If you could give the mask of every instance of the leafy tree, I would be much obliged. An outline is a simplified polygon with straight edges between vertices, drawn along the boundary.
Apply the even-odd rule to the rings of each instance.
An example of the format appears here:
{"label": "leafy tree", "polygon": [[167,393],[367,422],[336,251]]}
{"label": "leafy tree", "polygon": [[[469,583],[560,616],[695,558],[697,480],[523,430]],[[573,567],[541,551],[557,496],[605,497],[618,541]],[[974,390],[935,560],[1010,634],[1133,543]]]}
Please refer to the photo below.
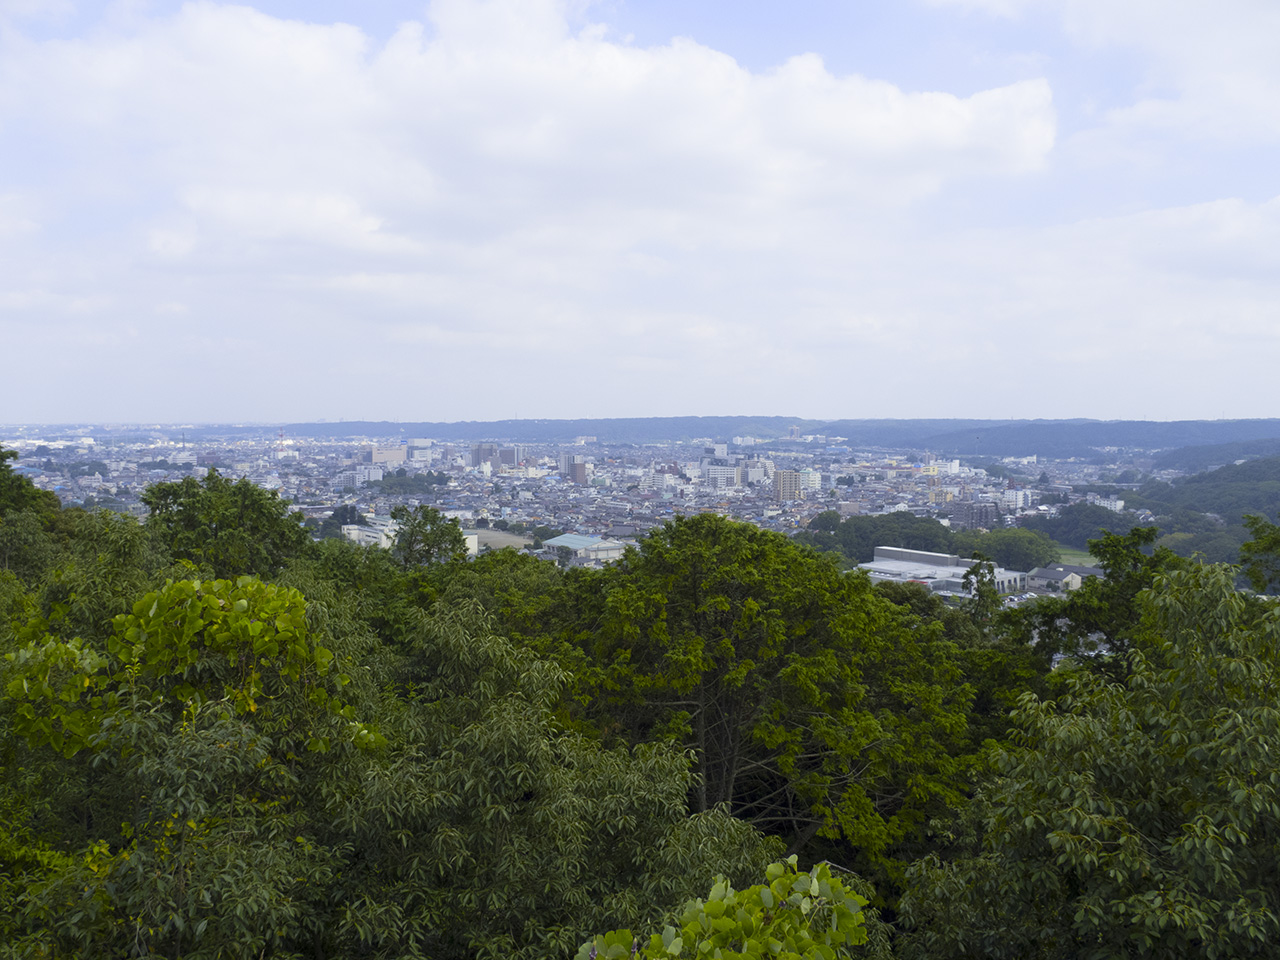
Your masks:
{"label": "leafy tree", "polygon": [[816,515],[809,521],[808,528],[811,530],[827,532],[834,532],[839,526],[841,522],[841,517],[838,511],[834,510],[825,510]]}
{"label": "leafy tree", "polygon": [[556,726],[552,711],[565,678],[558,668],[496,636],[471,604],[421,617],[396,681],[399,695],[382,716],[380,728],[389,739],[386,750],[357,755],[327,782],[328,804],[338,843],[360,853],[345,866],[332,946],[339,956],[458,958],[537,958],[570,954],[586,929],[601,929],[611,921],[648,925],[723,869],[740,879],[757,871],[778,848],[720,810],[689,818],[685,802],[690,780],[687,756],[669,747],[650,745],[633,751],[610,750]]}
{"label": "leafy tree", "polygon": [[1061,555],[1058,547],[1048,536],[1041,532],[1018,528],[998,528],[987,532],[965,531],[956,534],[954,540],[955,549],[962,555],[975,557],[980,553],[992,559],[997,565],[1006,569],[1025,571],[1057,562]]}
{"label": "leafy tree", "polygon": [[321,539],[335,539],[342,536],[342,525],[368,525],[368,521],[353,504],[341,504],[334,509],[329,517],[325,518],[319,525],[318,533]]}
{"label": "leafy tree", "polygon": [[446,607],[459,607],[474,601],[492,618],[498,633],[519,644],[528,645],[536,638],[546,634],[548,624],[555,615],[552,608],[561,600],[560,593],[564,577],[558,565],[509,547],[479,555],[473,562],[449,568],[441,586],[437,602]]}
{"label": "leafy tree", "polygon": [[427,496],[438,492],[437,488],[448,484],[450,478],[443,472],[426,472],[410,475],[402,468],[393,475],[384,475],[382,480],[373,482],[368,485],[378,489],[384,494],[390,496]]}
{"label": "leafy tree", "polygon": [[54,493],[37,488],[26,478],[14,472],[7,461],[17,459],[18,455],[17,451],[0,448],[0,519],[12,512],[29,510],[46,515],[60,509],[60,502]]}
{"label": "leafy tree", "polygon": [[48,534],[42,515],[32,510],[11,511],[0,517],[0,569],[12,571],[16,576],[33,586],[54,564],[59,554],[58,545]]}
{"label": "leafy tree", "polygon": [[1066,696],[1058,703],[1025,697],[1017,712],[1020,744],[999,756],[997,778],[981,792],[966,825],[969,855],[949,862],[930,855],[915,870],[914,887],[901,906],[912,930],[905,957],[962,958],[1269,957],[1280,934],[1280,890],[1274,877],[1280,842],[1280,780],[1274,775],[1274,757],[1280,748],[1280,712],[1273,695],[1280,678],[1280,619],[1272,608],[1259,615],[1235,589],[1230,568],[1196,566],[1162,575],[1140,604],[1152,626],[1152,637],[1131,653],[1131,672],[1123,685],[1083,671],[1070,675]]}
{"label": "leafy tree", "polygon": [[428,566],[464,560],[467,554],[466,541],[456,520],[444,517],[437,509],[427,506],[412,508],[397,506],[391,510],[391,516],[399,526],[392,553],[405,567]]}
{"label": "leafy tree", "polygon": [[1141,617],[1137,596],[1151,587],[1160,574],[1183,567],[1187,563],[1166,549],[1153,546],[1159,531],[1153,527],[1134,527],[1126,536],[1107,532],[1099,539],[1089,541],[1088,547],[1106,575],[1088,578],[1059,604],[1047,604],[1039,624],[1041,641],[1050,649],[1092,662],[1119,678],[1127,668],[1126,654],[1140,633]]}
{"label": "leafy tree", "polygon": [[969,690],[961,684],[949,651],[933,629],[914,629],[903,611],[879,598],[865,577],[844,575],[829,561],[779,536],[711,514],[670,522],[605,570],[570,578],[574,621],[567,627],[586,655],[587,667],[579,667],[578,692],[598,724],[624,732],[633,741],[665,737],[694,752],[699,777],[692,804],[697,811],[728,803],[735,814],[786,837],[797,851],[818,835],[844,838],[874,858],[955,797],[963,779],[955,748],[963,742]]}
{"label": "leafy tree", "polygon": [[1280,585],[1280,527],[1260,516],[1251,515],[1244,517],[1244,523],[1252,538],[1240,548],[1240,560],[1243,566],[1243,572],[1254,589],[1260,593],[1275,592]]}
{"label": "leafy tree", "polygon": [[332,743],[376,745],[378,736],[354,718],[340,693],[344,678],[334,668],[334,656],[309,636],[301,595],[243,577],[237,583],[178,581],[141,598],[130,613],[116,616],[112,635],[105,643],[34,636],[11,654],[6,673],[7,696],[16,704],[11,724],[32,750],[51,749],[73,759],[87,753],[93,763],[70,769],[101,785],[84,793],[86,846],[82,855],[61,861],[37,859],[24,873],[19,941],[33,954],[161,955],[254,957],[290,951],[289,944],[312,939],[317,918],[309,905],[311,884],[323,884],[335,852],[311,844],[305,809],[300,804],[299,756],[322,755]]}
{"label": "leafy tree", "polygon": [[290,558],[306,552],[310,543],[300,514],[290,511],[277,492],[265,490],[244,478],[232,483],[212,468],[202,480],[187,476],[180,481],[154,484],[141,497],[151,511],[148,525],[160,532],[174,558],[201,566],[220,579],[248,574],[272,578]]}
{"label": "leafy tree", "polygon": [[924,624],[938,623],[943,629],[943,637],[956,646],[956,661],[965,682],[974,692],[969,718],[970,741],[976,747],[988,740],[1003,741],[1007,738],[1010,715],[1023,693],[1045,693],[1045,680],[1052,667],[1051,653],[1032,642],[1033,635],[1021,622],[1026,615],[1025,608],[1002,608],[993,623],[980,625],[974,621],[972,605],[951,606],[921,584],[886,581],[875,585],[876,592],[908,610]]}
{"label": "leafy tree", "polygon": [[981,634],[985,636],[1002,608],[1000,596],[996,586],[994,565],[989,558],[976,554],[974,563],[968,568],[962,579],[962,585],[967,594],[964,604],[966,612]]}
{"label": "leafy tree", "polygon": [[952,535],[948,528],[933,519],[900,512],[882,515],[848,517],[830,532],[812,529],[800,532],[794,537],[797,541],[821,550],[838,552],[854,564],[873,560],[875,546],[891,545],[920,550],[948,553],[952,551]]}
{"label": "leafy tree", "polygon": [[866,949],[854,950],[868,942],[863,909],[868,901],[849,888],[823,862],[807,872],[798,869],[795,855],[786,861],[769,865],[765,882],[737,892],[723,877],[718,877],[706,899],[699,898],[686,903],[678,917],[679,927],[668,924],[662,933],[653,933],[644,948],[628,929],[594,937],[580,947],[576,960],[674,960],[712,956],[733,960],[773,957],[783,960],[832,960],[870,954]]}

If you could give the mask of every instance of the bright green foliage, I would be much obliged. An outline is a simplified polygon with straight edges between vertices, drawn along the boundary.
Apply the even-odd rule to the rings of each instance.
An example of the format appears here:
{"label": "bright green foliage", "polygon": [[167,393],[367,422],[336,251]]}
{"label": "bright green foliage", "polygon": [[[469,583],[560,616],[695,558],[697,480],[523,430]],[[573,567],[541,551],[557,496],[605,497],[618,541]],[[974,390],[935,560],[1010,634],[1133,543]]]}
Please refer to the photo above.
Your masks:
{"label": "bright green foliage", "polygon": [[786,861],[771,864],[766,871],[767,882],[738,891],[724,878],[718,876],[707,897],[690,900],[678,914],[678,926],[668,925],[661,934],[652,934],[646,947],[639,948],[630,930],[621,930],[593,938],[580,947],[576,960],[682,960],[711,960],[837,960],[862,954],[854,948],[868,941],[861,909],[867,902],[834,877],[824,862],[808,872],[798,870],[794,855]]}
{"label": "bright green foliage", "polygon": [[147,524],[161,533],[174,558],[197,564],[219,579],[244,575],[273,577],[288,560],[305,552],[310,543],[301,514],[292,512],[275,491],[268,491],[243,478],[233,483],[212,469],[201,481],[189,476],[180,481],[152,485],[141,498],[152,512]]}
{"label": "bright green foliage", "polygon": [[931,958],[1226,958],[1273,955],[1280,932],[1280,770],[1275,761],[1280,752],[1280,608],[1261,613],[1235,590],[1231,568],[1199,566],[1162,575],[1142,602],[1151,634],[1131,655],[1131,671],[1123,686],[1082,670],[1071,676],[1068,694],[1058,704],[1026,697],[1016,713],[1020,745],[1002,755],[998,778],[980,794],[969,819],[971,855],[948,863],[932,855],[917,867],[914,887],[901,906],[915,930],[905,955]]}
{"label": "bright green foliage", "polygon": [[962,584],[968,595],[964,603],[964,608],[971,621],[984,637],[988,636],[993,623],[1002,608],[1000,596],[996,586],[994,563],[988,558],[979,554],[964,575]]}
{"label": "bright green foliage", "polygon": [[920,624],[875,593],[864,576],[842,574],[831,560],[799,547],[784,537],[713,515],[679,519],[647,537],[638,550],[598,574],[573,579],[574,636],[588,658],[577,679],[577,694],[598,726],[638,741],[659,737],[692,750],[699,776],[692,804],[700,811],[728,803],[735,814],[785,838],[799,851],[817,834],[845,839],[874,858],[956,798],[964,783],[961,754],[970,692],[959,680],[950,645],[940,640],[938,628]]}
{"label": "bright green foliage", "polygon": [[[343,711],[342,703],[332,697],[324,678],[330,671],[333,653],[309,641],[302,595],[245,576],[238,581],[177,581],[138,600],[131,614],[118,615],[104,649],[82,639],[36,638],[9,655],[7,695],[18,703],[14,727],[32,742],[46,742],[69,757],[95,743],[104,722],[123,709],[135,709],[140,698],[154,708],[178,711],[213,700],[224,700],[238,715],[264,709],[267,717],[276,698],[296,696],[299,689],[321,710]],[[40,620],[21,633],[38,632]],[[310,746],[325,746],[322,738]]]}
{"label": "bright green foliage", "polygon": [[[23,741],[5,740],[5,749],[41,780],[25,783],[11,777],[0,800],[15,807],[9,843],[16,912],[9,917],[21,955],[121,955],[136,950],[147,956],[254,957],[289,953],[284,945],[312,940],[324,919],[312,902],[326,886],[338,851],[315,844],[302,759],[379,746],[380,738],[339,697],[344,682],[332,653],[312,641],[301,594],[245,577],[237,581],[177,581],[145,596],[115,620],[106,642],[38,636],[9,654],[5,674],[12,729]],[[81,855],[52,860],[23,836],[24,823],[81,840]],[[51,762],[46,747],[75,759]],[[66,799],[42,800],[40,786]]]}
{"label": "bright green foliage", "polygon": [[974,692],[969,718],[970,741],[976,746],[987,740],[1005,741],[1009,728],[1009,716],[1024,692],[1043,693],[1051,670],[1051,655],[1042,648],[1029,642],[1016,630],[1009,629],[1011,621],[1020,626],[1023,621],[1023,611],[1005,609],[991,622],[979,626],[971,615],[974,611],[973,605],[956,606],[944,602],[939,595],[918,584],[885,581],[874,585],[877,593],[906,608],[924,623],[937,623],[943,627],[943,636],[956,646],[956,661],[965,682]]}

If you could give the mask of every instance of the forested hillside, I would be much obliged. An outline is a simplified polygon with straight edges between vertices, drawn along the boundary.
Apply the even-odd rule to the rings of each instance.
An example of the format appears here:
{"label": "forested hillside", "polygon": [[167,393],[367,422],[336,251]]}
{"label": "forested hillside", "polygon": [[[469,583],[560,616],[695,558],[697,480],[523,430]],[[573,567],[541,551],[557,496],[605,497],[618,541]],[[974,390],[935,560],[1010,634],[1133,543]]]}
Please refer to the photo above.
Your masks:
{"label": "forested hillside", "polygon": [[[0,461],[0,957],[577,957],[656,956],[947,957],[1269,956],[1280,933],[1279,798],[1273,758],[1280,749],[1280,610],[1235,588],[1231,570],[1190,563],[1155,545],[1154,529],[1102,537],[1093,547],[1108,574],[1067,597],[1006,611],[985,588],[959,609],[913,587],[878,587],[809,546],[710,514],[670,522],[605,570],[568,570],[510,550],[463,558],[457,528],[426,507],[402,516],[405,535],[392,551],[311,537],[275,494],[217,475],[151,487],[149,521],[62,508],[11,473]],[[1280,529],[1259,524],[1250,559],[1263,587],[1275,573]],[[813,534],[842,539],[839,524]]]}

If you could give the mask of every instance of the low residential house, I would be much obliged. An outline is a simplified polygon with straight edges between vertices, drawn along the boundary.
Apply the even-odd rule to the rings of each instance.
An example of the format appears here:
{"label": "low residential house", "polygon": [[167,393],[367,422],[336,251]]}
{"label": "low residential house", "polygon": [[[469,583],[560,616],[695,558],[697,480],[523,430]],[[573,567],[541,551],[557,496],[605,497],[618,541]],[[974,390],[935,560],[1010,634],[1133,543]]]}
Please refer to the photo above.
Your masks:
{"label": "low residential house", "polygon": [[1066,593],[1078,589],[1088,577],[1105,575],[1103,570],[1093,567],[1064,564],[1056,564],[1046,567],[1037,567],[1028,573],[1027,582],[1028,589],[1041,590],[1053,593]]}

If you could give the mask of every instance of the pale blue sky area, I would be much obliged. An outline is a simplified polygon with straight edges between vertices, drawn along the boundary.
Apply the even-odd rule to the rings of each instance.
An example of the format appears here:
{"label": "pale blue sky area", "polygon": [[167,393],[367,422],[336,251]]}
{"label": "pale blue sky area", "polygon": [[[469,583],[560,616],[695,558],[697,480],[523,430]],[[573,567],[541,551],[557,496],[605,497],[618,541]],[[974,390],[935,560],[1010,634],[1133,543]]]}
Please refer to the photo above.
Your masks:
{"label": "pale blue sky area", "polygon": [[[0,0],[0,333],[19,365],[0,385],[0,420],[285,420],[363,416],[431,420],[526,416],[771,413],[817,416],[1277,416],[1270,374],[1280,357],[1280,10],[1269,0],[1231,0],[1211,7],[1188,0],[797,0],[784,4],[759,0],[520,0],[179,2]],[[129,363],[147,371],[128,391],[92,392],[105,366]],[[534,385],[559,368],[608,388],[551,390]],[[54,381],[43,359],[56,352],[62,362]]]}

